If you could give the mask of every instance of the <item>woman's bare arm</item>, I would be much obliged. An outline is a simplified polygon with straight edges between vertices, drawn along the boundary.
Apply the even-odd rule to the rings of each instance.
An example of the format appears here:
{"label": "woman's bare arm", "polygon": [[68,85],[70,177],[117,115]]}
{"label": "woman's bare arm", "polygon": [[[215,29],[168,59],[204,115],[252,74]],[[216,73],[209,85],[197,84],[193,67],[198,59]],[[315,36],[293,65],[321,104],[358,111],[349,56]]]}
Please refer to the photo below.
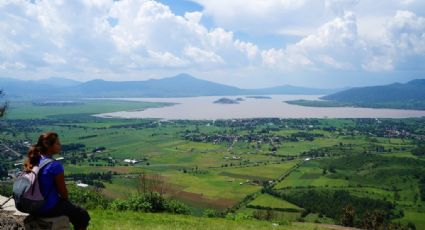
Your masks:
{"label": "woman's bare arm", "polygon": [[62,199],[68,199],[68,193],[65,182],[64,173],[57,174],[54,178],[55,185],[57,190],[59,194]]}

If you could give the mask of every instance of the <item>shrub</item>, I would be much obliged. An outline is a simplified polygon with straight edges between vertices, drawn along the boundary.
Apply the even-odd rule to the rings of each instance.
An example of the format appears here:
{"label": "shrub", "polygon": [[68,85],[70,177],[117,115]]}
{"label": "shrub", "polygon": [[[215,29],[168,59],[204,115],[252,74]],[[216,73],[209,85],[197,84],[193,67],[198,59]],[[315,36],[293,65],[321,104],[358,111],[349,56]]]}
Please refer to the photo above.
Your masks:
{"label": "shrub", "polygon": [[166,204],[166,211],[171,213],[180,214],[190,214],[190,209],[186,205],[181,202],[174,200],[168,200]]}
{"label": "shrub", "polygon": [[127,203],[128,209],[132,211],[142,211],[147,212],[152,211],[152,205],[149,201],[145,195],[133,195],[126,201]]}
{"label": "shrub", "polygon": [[87,209],[106,208],[108,203],[108,200],[101,194],[99,190],[94,190],[90,188],[80,188],[72,184],[68,186],[68,190],[70,195],[70,199],[73,203],[83,207]]}
{"label": "shrub", "polygon": [[117,199],[110,203],[109,208],[113,210],[120,211],[128,210],[132,211],[153,212],[162,212],[164,211],[177,214],[190,214],[190,209],[184,204],[178,201],[174,200],[167,200],[158,193],[144,193],[142,194],[134,194],[130,196],[127,200],[121,200]]}
{"label": "shrub", "polygon": [[13,194],[12,189],[13,185],[10,183],[5,183],[3,184],[4,183],[0,184],[0,195],[8,197],[12,195]]}
{"label": "shrub", "polygon": [[150,193],[146,193],[138,196],[145,196],[145,200],[151,205],[151,210],[149,211],[156,212],[161,212],[166,210],[166,203],[167,203],[163,196],[156,192],[152,192]]}
{"label": "shrub", "polygon": [[242,220],[247,220],[251,219],[251,216],[247,214],[241,213],[228,213],[225,218],[229,220],[233,220],[237,221]]}
{"label": "shrub", "polygon": [[126,200],[122,200],[118,199],[113,201],[109,204],[109,208],[115,211],[122,211],[130,209],[129,208],[128,203]]}
{"label": "shrub", "polygon": [[205,209],[203,212],[203,216],[206,217],[210,217],[210,218],[212,217],[216,217],[217,215],[216,211],[212,209]]}

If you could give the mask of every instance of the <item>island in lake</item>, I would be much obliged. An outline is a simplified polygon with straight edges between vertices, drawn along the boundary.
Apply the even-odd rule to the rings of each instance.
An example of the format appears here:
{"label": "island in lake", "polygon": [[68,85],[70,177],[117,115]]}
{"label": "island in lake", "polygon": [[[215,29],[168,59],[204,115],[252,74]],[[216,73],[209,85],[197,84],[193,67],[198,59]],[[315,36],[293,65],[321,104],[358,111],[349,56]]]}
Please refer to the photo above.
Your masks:
{"label": "island in lake", "polygon": [[223,104],[239,104],[239,101],[241,101],[240,98],[236,99],[236,100],[228,98],[221,98],[217,100],[212,103]]}
{"label": "island in lake", "polygon": [[261,99],[273,99],[269,96],[247,96],[246,98]]}

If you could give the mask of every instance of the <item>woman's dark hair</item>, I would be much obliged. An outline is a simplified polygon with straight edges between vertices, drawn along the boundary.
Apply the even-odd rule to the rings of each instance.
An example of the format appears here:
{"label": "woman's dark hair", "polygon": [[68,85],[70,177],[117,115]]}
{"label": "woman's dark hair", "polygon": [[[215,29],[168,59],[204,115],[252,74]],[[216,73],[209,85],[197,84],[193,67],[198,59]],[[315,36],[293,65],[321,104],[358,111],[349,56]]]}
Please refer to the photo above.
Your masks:
{"label": "woman's dark hair", "polygon": [[28,156],[27,154],[28,159],[24,162],[24,169],[27,171],[31,171],[34,166],[37,166],[40,160],[41,156],[41,154],[47,153],[48,148],[54,145],[58,139],[58,134],[54,132],[48,132],[39,136],[38,140],[36,144],[31,146],[28,151]]}

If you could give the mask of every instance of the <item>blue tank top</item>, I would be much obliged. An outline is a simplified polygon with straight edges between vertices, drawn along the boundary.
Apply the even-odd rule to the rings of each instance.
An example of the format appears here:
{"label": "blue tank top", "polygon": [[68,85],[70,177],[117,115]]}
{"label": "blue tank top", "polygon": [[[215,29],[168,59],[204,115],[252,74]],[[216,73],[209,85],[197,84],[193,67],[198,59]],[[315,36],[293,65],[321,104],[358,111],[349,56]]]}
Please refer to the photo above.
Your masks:
{"label": "blue tank top", "polygon": [[[59,201],[60,197],[55,186],[54,179],[55,176],[64,172],[64,169],[62,165],[59,161],[53,161],[45,166],[39,173],[39,183],[41,192],[45,200],[44,206],[40,209],[39,213],[44,213],[48,211],[56,205]],[[49,158],[42,156],[40,160],[40,164],[45,160]]]}

